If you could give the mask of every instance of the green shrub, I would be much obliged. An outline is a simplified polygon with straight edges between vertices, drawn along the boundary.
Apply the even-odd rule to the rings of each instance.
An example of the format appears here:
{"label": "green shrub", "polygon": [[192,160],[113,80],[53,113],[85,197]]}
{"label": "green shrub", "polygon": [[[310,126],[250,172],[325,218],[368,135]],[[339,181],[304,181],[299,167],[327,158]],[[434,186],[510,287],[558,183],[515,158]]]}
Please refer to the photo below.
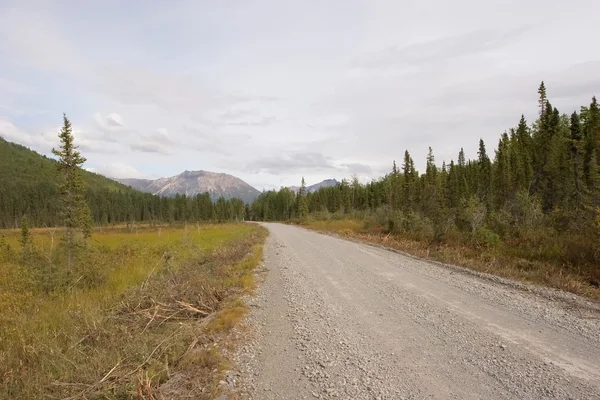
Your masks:
{"label": "green shrub", "polygon": [[500,245],[501,241],[500,236],[491,230],[485,227],[479,227],[472,236],[473,243],[479,247],[490,249],[496,248]]}
{"label": "green shrub", "polygon": [[417,213],[413,212],[409,212],[405,217],[403,221],[403,230],[407,235],[413,239],[423,241],[430,242],[434,239],[435,235],[435,227],[430,219]]}

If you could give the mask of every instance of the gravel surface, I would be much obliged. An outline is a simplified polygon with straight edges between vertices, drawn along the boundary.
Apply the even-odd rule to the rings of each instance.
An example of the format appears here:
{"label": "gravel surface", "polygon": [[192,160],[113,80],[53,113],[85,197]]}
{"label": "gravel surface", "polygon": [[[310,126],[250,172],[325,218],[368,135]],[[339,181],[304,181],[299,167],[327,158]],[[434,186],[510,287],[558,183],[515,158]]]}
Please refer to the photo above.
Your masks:
{"label": "gravel surface", "polygon": [[236,356],[239,370],[236,389],[243,399],[544,399],[600,399],[600,308],[597,304],[566,293],[497,282],[457,268],[449,268],[382,249],[282,224],[266,224],[271,234],[266,244],[263,277],[257,296],[249,299],[252,310],[248,320],[254,334]]}

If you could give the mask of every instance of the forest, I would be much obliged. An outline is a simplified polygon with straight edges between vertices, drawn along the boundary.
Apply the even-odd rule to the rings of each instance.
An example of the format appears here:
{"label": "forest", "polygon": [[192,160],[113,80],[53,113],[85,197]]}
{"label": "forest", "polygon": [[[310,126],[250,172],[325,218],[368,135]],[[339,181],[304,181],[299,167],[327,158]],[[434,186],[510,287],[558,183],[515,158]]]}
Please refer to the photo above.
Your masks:
{"label": "forest", "polygon": [[480,139],[477,159],[467,159],[462,148],[456,160],[437,164],[431,147],[426,157],[426,169],[423,174],[416,170],[413,157],[406,150],[400,166],[394,162],[390,172],[381,178],[362,185],[355,177],[352,181],[344,180],[339,186],[324,188],[308,194],[303,183],[297,194],[287,188],[263,193],[252,205],[250,215],[253,220],[270,221],[298,220],[303,221],[354,219],[361,221],[361,230],[395,235],[435,246],[465,246],[481,252],[495,250],[495,254],[510,254],[516,258],[533,262],[548,261],[583,271],[590,283],[597,285],[600,280],[600,159],[600,110],[595,96],[589,105],[570,115],[562,114],[548,99],[543,81],[539,87],[539,117],[530,125],[522,115],[517,126],[501,134],[494,152]]}
{"label": "forest", "polygon": [[[173,198],[160,197],[147,193],[143,193],[98,174],[81,170],[86,189],[86,197],[94,225],[103,225],[142,222],[146,223],[159,222],[184,222],[240,220],[244,217],[244,203],[238,199],[227,200],[221,197],[214,203],[208,193],[201,194],[191,197],[180,195]],[[59,194],[56,183],[57,167],[55,160],[39,154],[23,146],[8,142],[0,137],[0,223],[0,228],[19,228],[22,217],[27,216],[31,227],[51,227],[61,225]]]}

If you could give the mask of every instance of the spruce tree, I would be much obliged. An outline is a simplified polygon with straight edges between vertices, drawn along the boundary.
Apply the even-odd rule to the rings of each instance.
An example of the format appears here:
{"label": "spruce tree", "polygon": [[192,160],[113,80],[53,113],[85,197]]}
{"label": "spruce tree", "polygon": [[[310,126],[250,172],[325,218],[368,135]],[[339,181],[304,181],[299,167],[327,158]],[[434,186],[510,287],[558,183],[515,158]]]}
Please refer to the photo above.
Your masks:
{"label": "spruce tree", "polygon": [[590,160],[590,167],[589,172],[588,187],[591,194],[593,205],[596,207],[600,207],[600,168],[598,164],[596,152],[597,151],[593,150]]}
{"label": "spruce tree", "polygon": [[538,89],[539,98],[538,102],[540,111],[540,116],[544,115],[546,108],[547,97],[545,85],[543,81],[542,81]]}
{"label": "spruce tree", "polygon": [[498,208],[502,206],[513,195],[512,191],[514,187],[511,181],[511,171],[512,167],[511,162],[511,152],[508,134],[504,133],[499,141],[494,164],[493,183],[494,183],[495,203]]}
{"label": "spruce tree", "polygon": [[491,174],[491,162],[487,154],[485,146],[483,139],[480,139],[479,143],[478,158],[478,177],[477,175],[478,183],[478,197],[486,203],[490,200]]}
{"label": "spruce tree", "polygon": [[62,206],[61,213],[66,229],[65,237],[67,249],[67,263],[70,272],[72,265],[72,255],[75,244],[75,229],[81,229],[85,238],[91,237],[91,221],[90,210],[85,198],[85,186],[81,176],[81,167],[86,160],[80,153],[74,142],[71,123],[65,114],[63,114],[63,127],[59,133],[60,145],[57,149],[53,147],[52,151],[58,158],[58,164],[59,180],[58,189]]}
{"label": "spruce tree", "polygon": [[570,145],[571,161],[573,182],[572,185],[573,189],[572,194],[573,200],[578,207],[582,202],[582,189],[583,161],[581,156],[583,135],[582,135],[579,115],[574,111],[570,119]]}
{"label": "spruce tree", "polygon": [[414,186],[416,178],[416,172],[414,168],[414,162],[407,149],[405,151],[402,169],[403,171],[403,205],[406,210],[410,210],[414,196]]}
{"label": "spruce tree", "polygon": [[435,164],[435,159],[432,148],[430,146],[428,149],[428,153],[426,161],[426,173],[427,179],[429,183],[435,183],[436,178],[437,174],[437,168]]}
{"label": "spruce tree", "polygon": [[302,177],[301,186],[298,192],[297,205],[299,219],[303,220],[307,217],[309,212],[308,208],[306,187],[304,177]]}

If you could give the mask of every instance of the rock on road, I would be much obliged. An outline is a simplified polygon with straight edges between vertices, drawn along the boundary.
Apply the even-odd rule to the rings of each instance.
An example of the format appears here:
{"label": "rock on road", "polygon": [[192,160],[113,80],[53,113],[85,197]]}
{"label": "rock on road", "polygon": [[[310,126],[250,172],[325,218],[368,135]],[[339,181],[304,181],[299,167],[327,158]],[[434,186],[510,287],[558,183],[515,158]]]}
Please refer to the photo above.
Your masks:
{"label": "rock on road", "polygon": [[243,398],[258,399],[508,399],[600,399],[600,311],[598,304],[558,291],[507,284],[466,272],[458,267],[447,267],[371,246],[280,224],[265,224],[271,232],[265,250],[265,279],[251,303],[249,322],[254,328],[255,336],[237,355],[240,376],[239,391]]}

